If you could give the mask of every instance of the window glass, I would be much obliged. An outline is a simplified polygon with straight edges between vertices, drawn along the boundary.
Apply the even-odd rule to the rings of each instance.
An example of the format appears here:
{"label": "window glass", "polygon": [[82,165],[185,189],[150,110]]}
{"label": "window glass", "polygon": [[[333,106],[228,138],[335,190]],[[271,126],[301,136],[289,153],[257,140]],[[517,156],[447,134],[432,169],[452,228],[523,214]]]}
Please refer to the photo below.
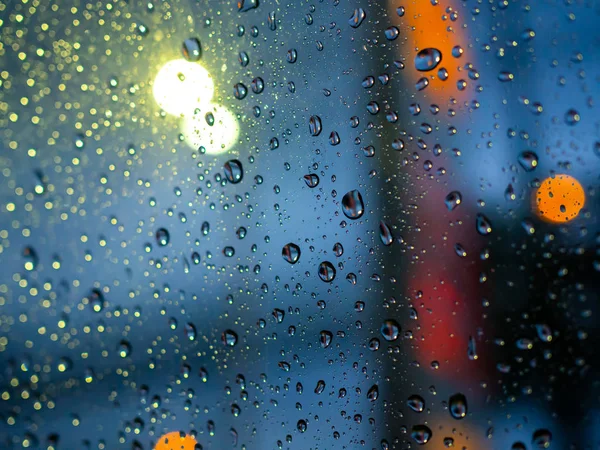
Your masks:
{"label": "window glass", "polygon": [[499,449],[595,448],[599,446],[598,381],[600,233],[597,201],[600,143],[596,101],[599,88],[598,5],[595,1],[381,0],[148,0],[0,0],[0,439],[1,449],[89,450],[296,449],[391,449],[424,448]]}

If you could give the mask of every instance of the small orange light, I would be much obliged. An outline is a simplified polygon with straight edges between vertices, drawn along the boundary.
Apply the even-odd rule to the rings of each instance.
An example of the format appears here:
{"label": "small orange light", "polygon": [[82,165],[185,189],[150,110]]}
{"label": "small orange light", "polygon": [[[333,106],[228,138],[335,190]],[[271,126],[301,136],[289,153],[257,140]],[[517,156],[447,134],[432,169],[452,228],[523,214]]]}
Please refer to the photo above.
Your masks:
{"label": "small orange light", "polygon": [[188,435],[182,436],[182,433],[178,432],[171,432],[162,436],[159,440],[153,450],[195,450],[197,442],[192,436]]}
{"label": "small orange light", "polygon": [[561,174],[545,179],[535,193],[535,210],[539,217],[553,223],[565,223],[570,221],[577,217],[585,202],[585,193],[583,188],[577,179],[569,175]]}

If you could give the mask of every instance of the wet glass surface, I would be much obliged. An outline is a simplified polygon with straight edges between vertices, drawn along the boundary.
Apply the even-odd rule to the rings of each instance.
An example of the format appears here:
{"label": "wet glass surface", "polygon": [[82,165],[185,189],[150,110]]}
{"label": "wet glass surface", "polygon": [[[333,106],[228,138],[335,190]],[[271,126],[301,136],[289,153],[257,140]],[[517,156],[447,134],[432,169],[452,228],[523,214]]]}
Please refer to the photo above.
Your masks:
{"label": "wet glass surface", "polygon": [[594,1],[470,1],[208,0],[0,1],[0,449],[247,449],[406,449],[410,448],[511,449],[590,449],[599,447],[598,382],[600,234],[597,193],[600,168],[598,23],[600,4]]}

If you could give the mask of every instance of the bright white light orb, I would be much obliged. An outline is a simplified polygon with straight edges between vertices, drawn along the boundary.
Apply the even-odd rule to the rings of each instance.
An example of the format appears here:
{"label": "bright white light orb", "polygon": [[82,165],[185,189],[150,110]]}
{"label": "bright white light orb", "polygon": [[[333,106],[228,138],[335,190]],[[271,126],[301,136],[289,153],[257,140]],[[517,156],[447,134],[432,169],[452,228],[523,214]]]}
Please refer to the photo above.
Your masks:
{"label": "bright white light orb", "polygon": [[218,154],[229,150],[235,143],[238,138],[239,132],[238,122],[233,113],[223,106],[209,103],[209,104],[198,106],[193,115],[186,115],[183,120],[182,129],[185,141],[193,150],[198,150],[201,146],[205,148],[207,154]]}
{"label": "bright white light orb", "polygon": [[208,71],[197,63],[189,62],[183,59],[168,61],[159,71],[154,81],[153,88],[153,94],[156,101],[161,108],[170,115],[183,116],[192,115],[198,106],[208,104],[213,97],[214,85],[212,78]]}

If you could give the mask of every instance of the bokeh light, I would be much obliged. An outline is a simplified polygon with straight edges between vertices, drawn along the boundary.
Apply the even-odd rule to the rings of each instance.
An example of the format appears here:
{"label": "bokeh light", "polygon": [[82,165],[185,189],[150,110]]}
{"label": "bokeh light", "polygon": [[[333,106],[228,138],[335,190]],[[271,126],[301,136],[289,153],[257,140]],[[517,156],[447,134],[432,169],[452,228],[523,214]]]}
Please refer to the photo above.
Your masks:
{"label": "bokeh light", "polygon": [[188,435],[183,435],[179,432],[171,432],[162,436],[159,440],[153,450],[195,450],[196,448],[197,442],[192,436]]}
{"label": "bokeh light", "polygon": [[239,128],[237,120],[233,113],[229,111],[226,107],[210,103],[205,105],[197,107],[193,115],[186,115],[183,120],[182,131],[186,142],[191,148],[198,150],[201,146],[204,147],[207,154],[218,154],[228,150],[234,144],[238,137],[239,133]]}
{"label": "bokeh light", "polygon": [[212,98],[214,93],[214,84],[211,76],[208,71],[198,64],[187,61],[183,59],[168,61],[159,71],[154,81],[153,88],[153,94],[156,101],[161,108],[169,114],[177,116],[192,114],[198,106],[208,104]]}
{"label": "bokeh light", "polygon": [[569,175],[561,174],[545,179],[535,193],[535,210],[539,217],[553,223],[564,223],[572,220],[577,217],[585,202],[585,193],[583,188],[577,179]]}

